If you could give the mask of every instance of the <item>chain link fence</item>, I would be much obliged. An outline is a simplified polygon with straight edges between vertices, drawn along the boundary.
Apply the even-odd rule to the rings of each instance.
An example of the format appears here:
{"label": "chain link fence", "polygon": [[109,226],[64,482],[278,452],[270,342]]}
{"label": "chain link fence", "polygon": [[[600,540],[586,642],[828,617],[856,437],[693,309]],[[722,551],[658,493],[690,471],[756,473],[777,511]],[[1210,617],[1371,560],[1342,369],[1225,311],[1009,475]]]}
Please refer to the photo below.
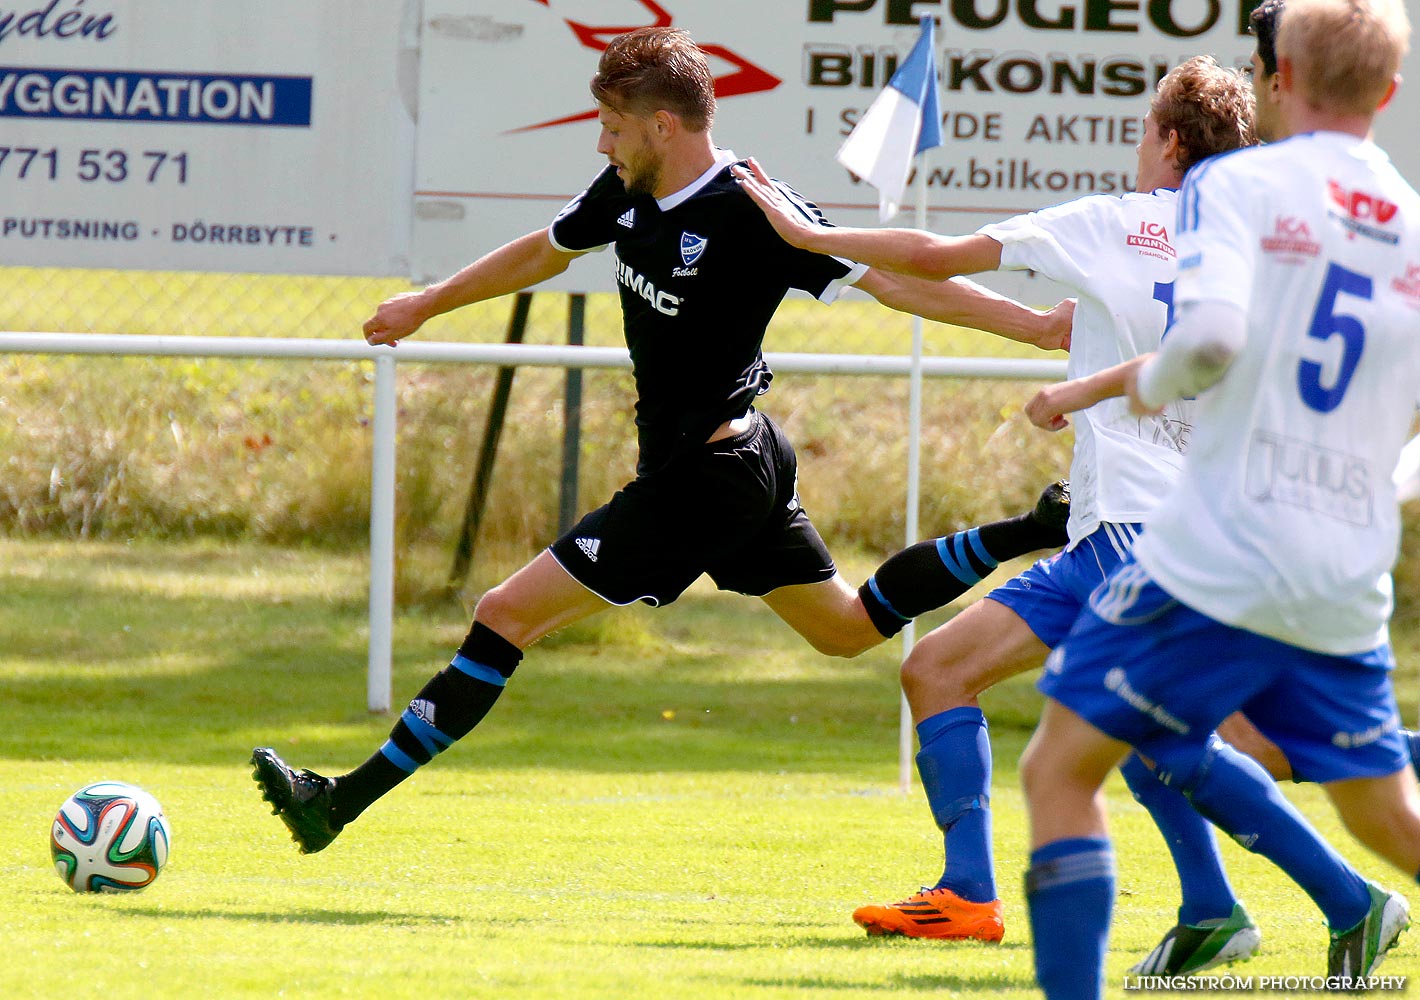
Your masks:
{"label": "chain link fence", "polygon": [[[359,543],[367,533],[368,366],[361,363],[13,356],[3,358],[5,485],[0,501],[0,526],[9,533],[111,537],[135,532],[180,537],[209,534],[284,542]],[[401,280],[1,268],[0,328],[23,331],[352,338],[379,300],[410,287]],[[831,541],[885,550],[901,543],[908,384],[901,378],[780,375],[763,402],[800,448],[804,499]],[[1031,390],[1026,384],[929,380],[924,392],[923,530],[945,530],[1020,507],[1067,467],[1067,441],[1034,433],[1015,412]],[[401,366],[399,514],[403,539],[438,544],[458,528],[497,375],[495,368],[456,365]],[[523,368],[515,376],[482,538],[534,550],[556,532],[564,372]],[[803,299],[784,304],[765,346],[776,351],[902,354],[910,352],[910,321],[869,301],[843,301],[829,308]],[[598,504],[629,476],[634,464],[631,379],[626,371],[590,370],[583,377],[580,506]],[[498,342],[508,335],[512,299],[471,306],[431,322],[420,336],[430,340]],[[559,293],[534,294],[525,342],[566,343],[569,296]],[[586,342],[600,346],[621,344],[619,308],[613,295],[587,296]],[[981,348],[954,330],[928,325],[929,353],[977,353]]]}
{"label": "chain link fence", "polygon": [[[28,355],[0,353],[0,534],[20,538],[201,538],[359,550],[368,543],[373,367],[366,362]],[[353,339],[378,301],[410,287],[403,280],[5,268],[0,269],[0,331]],[[836,554],[849,553],[869,566],[904,542],[909,383],[901,377],[779,375],[761,402],[796,442],[803,501]],[[499,373],[491,365],[400,364],[398,377],[397,594],[406,603],[441,597],[467,510]],[[1036,388],[1032,383],[938,378],[924,381],[920,535],[930,536],[1026,509],[1045,484],[1067,473],[1071,435],[1047,435],[1030,427],[1019,410]],[[557,368],[516,369],[473,565],[462,591],[468,602],[543,547],[558,532],[566,372]],[[633,473],[635,455],[632,381],[626,370],[588,369],[583,373],[577,511],[601,503]],[[907,355],[911,344],[911,320],[869,301],[846,300],[831,306],[789,299],[770,328],[766,350]],[[1397,575],[1397,637],[1403,697],[1412,689],[1420,617],[1417,522],[1410,516]],[[508,336],[512,298],[468,307],[431,322],[420,336],[427,340],[496,343]],[[927,323],[926,354],[1042,357],[1038,352],[985,335]],[[567,342],[569,295],[534,294],[524,342],[560,345]],[[614,295],[587,296],[584,338],[591,345],[621,345],[620,312]]]}

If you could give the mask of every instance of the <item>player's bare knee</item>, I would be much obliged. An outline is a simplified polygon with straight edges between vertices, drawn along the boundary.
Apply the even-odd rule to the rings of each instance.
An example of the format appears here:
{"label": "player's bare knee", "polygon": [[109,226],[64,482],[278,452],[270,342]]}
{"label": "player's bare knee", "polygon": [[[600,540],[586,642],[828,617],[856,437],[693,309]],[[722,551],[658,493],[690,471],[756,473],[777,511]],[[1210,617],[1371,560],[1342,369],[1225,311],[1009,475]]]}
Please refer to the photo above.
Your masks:
{"label": "player's bare knee", "polygon": [[900,683],[911,704],[915,705],[926,696],[931,687],[932,673],[932,665],[918,651],[918,647],[914,647],[902,664],[900,670]]}
{"label": "player's bare knee", "polygon": [[512,599],[502,584],[484,593],[476,605],[474,618],[504,638],[521,648],[527,644],[523,637],[528,628],[519,614],[519,606]]}
{"label": "player's bare knee", "polygon": [[969,661],[944,659],[925,646],[920,644],[910,652],[901,669],[902,688],[913,708],[929,710],[934,713],[973,704],[979,689],[972,682],[973,673]]}

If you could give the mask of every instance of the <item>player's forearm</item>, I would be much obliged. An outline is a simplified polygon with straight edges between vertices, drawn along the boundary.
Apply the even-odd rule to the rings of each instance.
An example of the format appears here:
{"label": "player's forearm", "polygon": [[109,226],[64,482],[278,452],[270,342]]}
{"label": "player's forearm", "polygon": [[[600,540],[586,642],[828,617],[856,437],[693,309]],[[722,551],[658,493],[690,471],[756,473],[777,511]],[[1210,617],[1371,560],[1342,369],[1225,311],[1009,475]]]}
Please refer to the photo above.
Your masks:
{"label": "player's forearm", "polygon": [[1061,430],[1070,423],[1065,415],[1089,408],[1105,399],[1126,395],[1137,372],[1151,355],[1144,355],[1092,374],[1042,388],[1025,406],[1024,412],[1035,426],[1053,432]]}
{"label": "player's forearm", "polygon": [[1030,308],[975,283],[959,278],[946,281],[930,281],[898,274],[879,273],[877,283],[860,282],[860,286],[891,308],[938,322],[983,330],[1024,343],[1051,348],[1057,345],[1043,345],[1054,330],[1048,314]]}
{"label": "player's forearm", "polygon": [[1153,357],[1153,353],[1139,356],[1111,367],[1063,384],[1058,388],[1069,391],[1057,399],[1061,404],[1061,412],[1073,412],[1088,408],[1104,400],[1126,395],[1128,382],[1149,359]]}
{"label": "player's forearm", "polygon": [[990,270],[991,266],[979,266],[964,245],[970,237],[945,237],[915,229],[857,229],[825,226],[807,227],[797,241],[803,248],[856,261],[872,267],[925,279],[941,280],[961,274]]}
{"label": "player's forearm", "polygon": [[1155,412],[1173,400],[1197,395],[1220,380],[1246,342],[1246,317],[1239,307],[1223,302],[1200,302],[1181,309],[1160,350],[1140,369],[1132,396],[1138,409]]}
{"label": "player's forearm", "polygon": [[560,251],[549,242],[546,229],[516,239],[479,259],[448,278],[427,287],[421,297],[426,319],[451,311],[460,307],[526,289],[565,271],[575,255]]}

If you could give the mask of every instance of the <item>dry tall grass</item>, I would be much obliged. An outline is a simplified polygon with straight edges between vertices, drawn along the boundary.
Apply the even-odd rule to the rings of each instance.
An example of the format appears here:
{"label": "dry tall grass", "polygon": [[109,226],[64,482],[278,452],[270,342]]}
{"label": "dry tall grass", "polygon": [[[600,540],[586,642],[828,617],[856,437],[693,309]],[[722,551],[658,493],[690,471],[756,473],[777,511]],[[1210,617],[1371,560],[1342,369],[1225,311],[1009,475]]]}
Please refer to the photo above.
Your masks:
{"label": "dry tall grass", "polygon": [[[109,538],[133,534],[166,537],[216,536],[341,545],[361,541],[368,531],[370,371],[359,363],[17,357],[0,361],[0,444],[6,471],[0,493],[0,524],[11,532]],[[837,379],[781,376],[763,403],[798,445],[803,500],[829,539],[874,548],[892,548],[903,540],[906,388],[901,379]],[[924,399],[923,525],[946,530],[1029,504],[1044,483],[1064,473],[1067,442],[1031,431],[1021,419],[1002,416],[1030,393],[1025,384],[929,382]],[[450,538],[458,529],[496,376],[492,369],[455,366],[406,366],[399,380],[399,514],[402,536],[410,542]],[[517,375],[482,537],[534,549],[555,535],[563,416],[561,371],[526,370]],[[582,508],[604,501],[633,471],[635,451],[630,377],[601,371],[586,378],[580,492]]]}
{"label": "dry tall grass", "polygon": [[[100,538],[214,536],[340,547],[363,544],[368,531],[370,369],[358,363],[76,358],[0,355],[0,533]],[[379,299],[407,287],[392,280],[0,268],[0,330],[350,338]],[[884,554],[902,544],[908,387],[901,379],[780,376],[762,402],[799,448],[803,500],[830,543]],[[1034,389],[1026,383],[929,380],[925,389],[921,534],[939,533],[1020,510],[1068,466],[1069,435],[1046,435],[1029,428],[1018,410]],[[496,374],[487,367],[405,365],[400,375],[398,515],[403,546],[448,550],[462,515]],[[562,373],[524,368],[517,377],[480,544],[510,554],[515,566],[555,535],[562,425]],[[771,350],[906,354],[911,340],[908,321],[870,302],[816,303],[791,299],[782,307],[765,345]],[[623,372],[586,373],[579,507],[599,504],[631,474],[634,463],[631,379]],[[498,300],[439,318],[420,335],[433,340],[498,341],[504,336],[510,304]],[[928,324],[928,354],[1040,356],[1038,352],[979,333]],[[565,337],[566,298],[547,293],[535,297],[527,342],[558,343]],[[1404,557],[1397,571],[1398,623],[1420,628],[1420,565]],[[619,311],[612,296],[589,297],[587,342],[619,343]],[[1409,518],[1404,552],[1420,552],[1420,524]]]}

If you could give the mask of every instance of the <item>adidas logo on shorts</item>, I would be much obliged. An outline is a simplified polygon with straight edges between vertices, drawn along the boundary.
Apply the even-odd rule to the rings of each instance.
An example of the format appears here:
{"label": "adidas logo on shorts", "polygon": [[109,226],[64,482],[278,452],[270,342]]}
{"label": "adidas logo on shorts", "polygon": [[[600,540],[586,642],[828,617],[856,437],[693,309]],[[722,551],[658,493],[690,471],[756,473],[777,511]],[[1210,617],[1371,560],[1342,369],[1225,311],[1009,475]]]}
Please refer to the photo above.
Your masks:
{"label": "adidas logo on shorts", "polygon": [[587,557],[591,562],[597,562],[600,545],[600,539],[594,538],[580,537],[575,539],[575,543],[578,547]]}

